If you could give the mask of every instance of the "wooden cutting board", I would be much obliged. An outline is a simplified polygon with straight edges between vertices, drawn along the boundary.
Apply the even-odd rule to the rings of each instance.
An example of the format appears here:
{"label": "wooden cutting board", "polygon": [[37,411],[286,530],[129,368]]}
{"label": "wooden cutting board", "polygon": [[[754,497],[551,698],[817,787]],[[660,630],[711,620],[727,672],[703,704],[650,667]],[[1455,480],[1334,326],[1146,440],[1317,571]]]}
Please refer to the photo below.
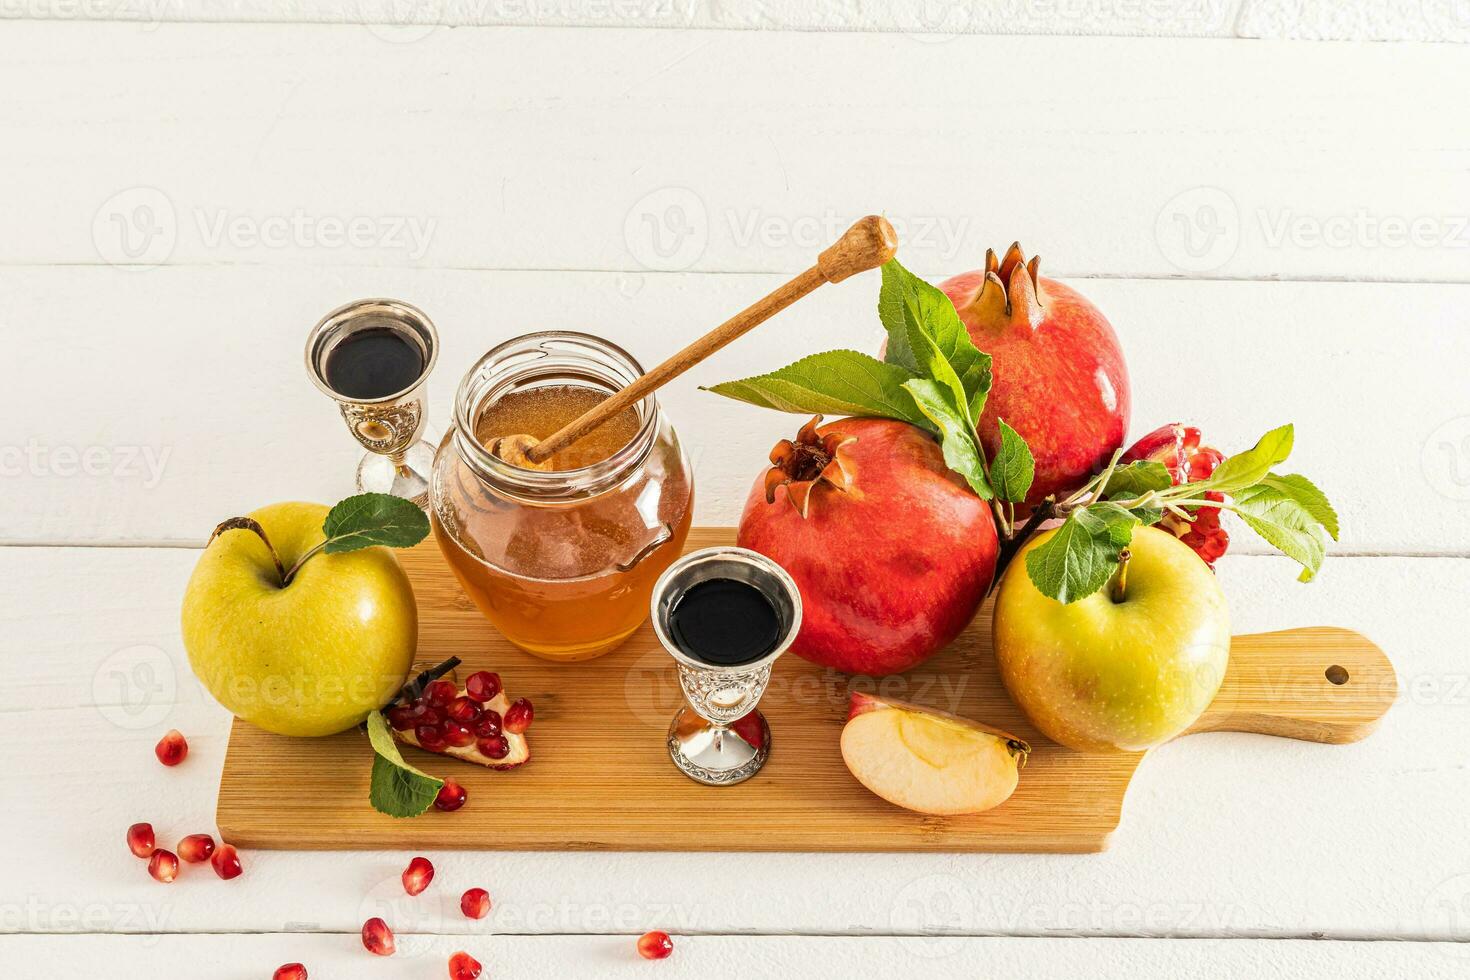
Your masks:
{"label": "wooden cutting board", "polygon": [[[432,540],[400,555],[414,585],[420,612],[419,662],[428,664],[459,655],[461,678],[477,668],[498,670],[511,697],[528,696],[535,704],[531,763],[513,772],[494,772],[404,746],[405,758],[434,775],[451,776],[468,789],[468,803],[461,811],[402,820],[380,815],[367,803],[372,751],[360,730],[320,739],[286,739],[235,720],[222,777],[216,822],[224,839],[243,847],[293,849],[390,848],[432,849],[1095,852],[1103,849],[1120,820],[1126,789],[1143,753],[1080,753],[1051,744],[1034,730],[1004,692],[990,651],[990,603],[952,646],[908,674],[881,679],[849,677],[789,655],[779,660],[761,706],[773,731],[771,760],[757,778],[733,787],[698,785],[676,771],[666,754],[663,733],[682,699],[672,661],[646,625],[620,649],[595,661],[568,665],[548,664],[512,648],[464,597]],[[975,816],[933,817],[902,810],[871,794],[849,775],[837,749],[851,686],[939,707],[1012,731],[1035,747],[1014,796],[995,810]],[[1361,635],[1339,628],[1319,627],[1234,637],[1228,673],[1216,700],[1191,731],[1247,731],[1329,743],[1353,742],[1369,733],[1397,696],[1397,678],[1382,651]],[[733,542],[733,529],[693,530],[688,549]]]}

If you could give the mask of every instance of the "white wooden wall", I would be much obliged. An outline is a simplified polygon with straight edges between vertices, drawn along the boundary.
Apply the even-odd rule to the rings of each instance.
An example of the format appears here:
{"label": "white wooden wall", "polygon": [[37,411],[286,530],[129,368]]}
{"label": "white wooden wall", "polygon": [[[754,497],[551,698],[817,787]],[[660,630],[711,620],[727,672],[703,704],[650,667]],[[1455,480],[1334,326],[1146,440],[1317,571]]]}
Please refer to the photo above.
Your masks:
{"label": "white wooden wall", "polygon": [[[1470,107],[1470,7],[1465,0],[1204,0],[939,2],[608,0],[391,3],[164,0],[1,0],[0,117],[0,376],[10,397],[0,440],[0,664],[9,680],[0,726],[8,862],[0,879],[0,960],[9,976],[264,976],[298,958],[318,977],[368,975],[355,930],[384,909],[400,925],[401,955],[370,966],[381,977],[441,976],[447,952],[470,948],[494,975],[845,976],[1463,976],[1470,958],[1470,842],[1465,833],[1470,728]],[[605,333],[651,363],[806,264],[828,236],[869,210],[900,223],[906,263],[933,279],[972,267],[1016,237],[1106,310],[1124,340],[1135,386],[1134,433],[1183,418],[1232,451],[1282,420],[1298,423],[1296,466],[1327,488],[1342,514],[1343,539],[1311,587],[1242,531],[1220,571],[1238,631],[1332,622],[1367,631],[1396,661],[1404,693],[1379,733],[1358,745],[1332,748],[1240,735],[1198,736],[1162,749],[1138,771],[1113,850],[1099,856],[434,854],[442,880],[489,887],[498,909],[486,923],[468,924],[449,903],[393,897],[407,853],[247,853],[243,878],[154,884],[122,845],[127,824],[150,818],[166,837],[209,829],[229,719],[190,678],[177,631],[177,606],[198,546],[218,519],[277,498],[335,499],[349,489],[355,448],[300,366],[303,334],[327,308],[367,294],[401,295],[430,311],[444,339],[430,410],[441,432],[457,377],[481,351],[517,332],[562,326]],[[822,346],[876,347],[875,280],[866,276],[823,293],[671,387],[664,400],[695,460],[700,522],[731,522],[770,444],[796,421],[717,400],[697,385],[767,369]],[[194,753],[178,772],[158,768],[149,749],[169,726],[189,733]],[[677,934],[673,960],[643,965],[631,941],[649,927]]]}

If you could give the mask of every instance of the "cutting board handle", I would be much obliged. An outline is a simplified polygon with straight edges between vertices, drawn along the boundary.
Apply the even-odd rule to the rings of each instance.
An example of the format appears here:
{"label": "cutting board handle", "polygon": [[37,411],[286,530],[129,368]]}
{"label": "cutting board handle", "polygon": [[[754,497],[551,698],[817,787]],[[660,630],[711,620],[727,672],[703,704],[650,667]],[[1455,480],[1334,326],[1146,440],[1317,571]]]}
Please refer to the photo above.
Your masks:
{"label": "cutting board handle", "polygon": [[1332,627],[1311,627],[1233,637],[1229,665],[1218,696],[1197,722],[1184,734],[1212,731],[1240,731],[1334,744],[1357,741],[1370,733],[1398,696],[1398,681],[1391,663],[1378,646],[1355,631]]}

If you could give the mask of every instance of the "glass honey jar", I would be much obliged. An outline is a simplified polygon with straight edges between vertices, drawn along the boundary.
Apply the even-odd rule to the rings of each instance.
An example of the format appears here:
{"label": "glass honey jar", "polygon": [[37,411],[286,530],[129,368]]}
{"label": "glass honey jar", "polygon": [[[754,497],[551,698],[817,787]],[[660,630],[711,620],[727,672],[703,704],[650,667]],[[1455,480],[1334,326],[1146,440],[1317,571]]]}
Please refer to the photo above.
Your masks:
{"label": "glass honey jar", "polygon": [[572,332],[541,332],[517,338],[490,350],[466,375],[456,395],[453,426],[437,450],[431,481],[431,519],[439,547],[468,596],[506,638],[529,653],[550,661],[586,661],[615,649],[646,620],[655,581],[682,552],[693,514],[693,478],[674,431],[652,394],[549,459],[550,471],[515,467],[489,451],[498,437],[519,432],[543,439],[642,374],[642,366],[621,348],[594,336]]}

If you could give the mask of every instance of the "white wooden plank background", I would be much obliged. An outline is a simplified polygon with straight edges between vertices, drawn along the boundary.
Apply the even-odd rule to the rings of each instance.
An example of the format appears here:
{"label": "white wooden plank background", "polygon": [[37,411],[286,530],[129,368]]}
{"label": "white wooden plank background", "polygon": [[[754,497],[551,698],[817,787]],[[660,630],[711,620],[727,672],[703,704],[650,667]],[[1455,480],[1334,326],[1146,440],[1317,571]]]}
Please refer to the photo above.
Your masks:
{"label": "white wooden plank background", "polygon": [[[122,0],[76,8],[55,0],[1,3],[0,58],[0,285],[0,372],[11,398],[0,440],[0,659],[10,680],[0,722],[10,863],[0,885],[0,959],[14,975],[188,976],[215,960],[243,978],[304,957],[317,977],[360,972],[356,928],[387,908],[416,954],[373,965],[384,976],[434,975],[453,948],[481,951],[493,975],[754,974],[1099,975],[1459,976],[1470,953],[1470,846],[1463,834],[1470,691],[1462,641],[1470,627],[1470,395],[1466,395],[1470,116],[1461,103],[1470,50],[1456,45],[1260,43],[1236,37],[1468,40],[1464,0],[1186,0],[1140,5],[571,2],[536,14],[585,30],[434,28],[532,22],[521,4],[429,2],[413,24],[388,3]],[[304,331],[327,308],[363,294],[399,294],[428,308],[445,339],[430,406],[441,427],[459,374],[487,346],[530,328],[575,327],[611,335],[650,363],[797,269],[850,218],[877,208],[903,223],[907,263],[936,280],[1018,237],[1104,308],[1122,335],[1135,381],[1134,433],[1184,417],[1233,450],[1280,420],[1298,422],[1297,466],[1327,487],[1343,514],[1344,537],[1318,583],[1305,587],[1242,532],[1221,570],[1239,632],[1327,621],[1365,630],[1391,654],[1404,692],[1379,733],[1359,745],[1331,748],[1242,735],[1197,736],[1162,750],[1138,772],[1114,848],[1100,857],[438,853],[442,892],[408,903],[396,882],[407,853],[246,853],[247,875],[230,884],[194,874],[163,890],[121,844],[128,823],[152,818],[165,838],[209,829],[229,718],[191,680],[177,633],[177,605],[199,540],[220,517],[278,498],[333,499],[347,490],[355,449],[300,365]],[[695,386],[776,366],[818,346],[876,346],[872,276],[835,288],[669,389],[665,401],[696,461],[701,522],[732,521],[765,450],[796,421],[722,402]],[[632,957],[632,937],[649,927],[681,934],[673,961],[647,966]],[[498,910],[483,929],[460,919],[452,899],[472,882],[491,888]],[[156,766],[150,745],[172,726],[189,732],[194,754],[178,772]],[[1190,36],[1184,39],[984,37],[993,33]]]}

